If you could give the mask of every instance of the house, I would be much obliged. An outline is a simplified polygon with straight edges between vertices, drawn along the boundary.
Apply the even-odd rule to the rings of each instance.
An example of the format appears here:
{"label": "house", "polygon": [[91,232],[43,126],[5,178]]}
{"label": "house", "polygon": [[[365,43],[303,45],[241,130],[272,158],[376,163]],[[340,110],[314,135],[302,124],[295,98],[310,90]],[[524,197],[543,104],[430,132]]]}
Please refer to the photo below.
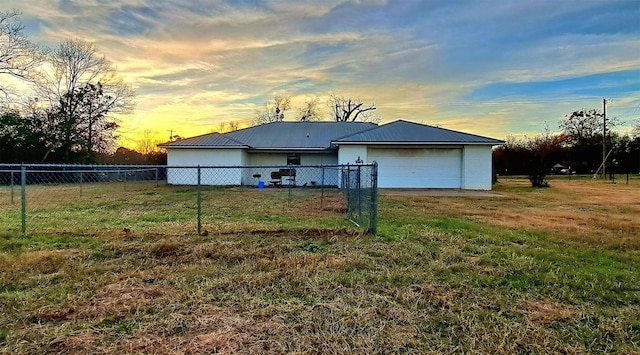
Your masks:
{"label": "house", "polygon": [[[182,167],[189,166],[224,166],[229,167],[252,166],[254,170],[237,169],[226,174],[223,180],[209,181],[203,180],[202,184],[249,185],[255,183],[254,175],[268,176],[268,170],[261,171],[258,166],[293,165],[324,165],[355,164],[358,160],[378,163],[378,186],[382,188],[446,188],[490,190],[492,182],[492,146],[504,143],[499,140],[406,121],[399,120],[382,125],[360,122],[276,122],[234,131],[225,134],[213,133],[166,143],[159,146],[168,150],[168,166]],[[194,183],[193,173],[171,176],[171,168],[168,173],[169,183],[182,184]],[[318,178],[308,176],[309,180]]]}

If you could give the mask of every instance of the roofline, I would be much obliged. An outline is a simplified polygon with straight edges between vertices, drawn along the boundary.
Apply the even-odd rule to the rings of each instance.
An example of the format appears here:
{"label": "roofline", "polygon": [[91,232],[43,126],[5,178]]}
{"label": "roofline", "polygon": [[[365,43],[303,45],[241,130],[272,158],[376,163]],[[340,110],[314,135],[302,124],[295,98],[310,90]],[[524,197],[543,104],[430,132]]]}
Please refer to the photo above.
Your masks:
{"label": "roofline", "polygon": [[193,146],[185,145],[168,145],[160,144],[162,145],[158,145],[158,147],[166,149],[213,149],[211,148],[220,149],[245,149],[250,148],[250,147],[246,145],[238,146],[214,146],[192,145]]}
{"label": "roofline", "polygon": [[[496,140],[496,139],[476,134],[458,131],[451,129],[435,126],[427,124],[423,124],[405,120],[401,119],[389,123],[391,123],[399,121],[405,122],[416,125],[421,125],[439,129],[455,133],[461,133],[463,134],[485,139]],[[499,141],[503,143],[499,143],[501,144],[506,142],[503,141]]]}
{"label": "roofline", "polygon": [[253,151],[321,151],[332,150],[332,147],[278,147],[252,147],[248,150]]}
{"label": "roofline", "polygon": [[504,141],[498,141],[493,142],[477,142],[455,141],[390,141],[386,142],[372,141],[332,141],[332,145],[492,145],[499,145],[505,143]]}
{"label": "roofline", "polygon": [[274,149],[270,148],[252,148],[247,150],[248,153],[332,153],[337,150],[334,148],[276,148]]}
{"label": "roofline", "polygon": [[197,146],[165,146],[159,145],[159,147],[167,149],[246,149],[252,152],[258,151],[263,152],[274,151],[272,152],[298,151],[309,152],[311,151],[320,152],[332,151],[336,149],[332,147],[315,147],[303,148],[291,147],[259,148],[247,146]]}

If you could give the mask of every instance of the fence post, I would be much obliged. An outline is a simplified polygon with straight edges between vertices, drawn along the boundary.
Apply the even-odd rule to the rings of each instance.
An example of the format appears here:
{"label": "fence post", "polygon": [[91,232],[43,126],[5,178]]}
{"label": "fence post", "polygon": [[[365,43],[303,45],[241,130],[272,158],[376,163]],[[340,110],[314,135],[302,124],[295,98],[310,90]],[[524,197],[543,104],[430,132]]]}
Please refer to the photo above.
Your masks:
{"label": "fence post", "polygon": [[125,169],[121,169],[121,170],[123,173],[123,191],[126,191],[127,179],[127,170]]}
{"label": "fence post", "polygon": [[321,211],[323,208],[324,188],[324,187],[325,181],[324,183],[325,175],[325,167],[322,167],[321,184]]}
{"label": "fence post", "polygon": [[373,163],[371,177],[371,206],[369,230],[372,234],[377,235],[377,220],[378,198],[378,164],[374,161]]}
{"label": "fence post", "polygon": [[21,165],[21,230],[23,234],[26,232],[26,167],[25,165]]}
{"label": "fence post", "polygon": [[363,218],[362,212],[361,197],[361,165],[358,165],[357,176],[357,185],[356,183],[358,193],[357,197],[358,201],[358,218],[361,219]]}
{"label": "fence post", "polygon": [[[350,187],[350,166],[351,165],[347,164],[346,169],[346,183],[344,180],[343,183],[346,191],[347,203],[348,214],[348,218],[351,219],[353,218],[352,209],[353,211],[352,204]],[[344,175],[343,173],[343,177],[344,179]]]}
{"label": "fence post", "polygon": [[197,170],[197,233],[201,235],[201,227],[202,229],[201,222],[201,169],[200,165],[198,165]]}
{"label": "fence post", "polygon": [[159,176],[158,167],[156,167],[155,170],[155,182],[157,188],[159,186],[158,177]]}
{"label": "fence post", "polygon": [[11,204],[15,203],[14,202],[14,172],[12,169],[10,172],[10,183],[11,189],[10,187],[11,197]]}
{"label": "fence post", "polygon": [[[288,204],[286,205],[291,206],[291,189],[292,185],[291,176],[289,176],[288,179]],[[292,171],[290,170],[289,170],[290,172]],[[290,167],[289,169],[291,169]]]}
{"label": "fence post", "polygon": [[82,197],[82,191],[83,177],[83,173],[84,172],[80,171],[80,197]]}

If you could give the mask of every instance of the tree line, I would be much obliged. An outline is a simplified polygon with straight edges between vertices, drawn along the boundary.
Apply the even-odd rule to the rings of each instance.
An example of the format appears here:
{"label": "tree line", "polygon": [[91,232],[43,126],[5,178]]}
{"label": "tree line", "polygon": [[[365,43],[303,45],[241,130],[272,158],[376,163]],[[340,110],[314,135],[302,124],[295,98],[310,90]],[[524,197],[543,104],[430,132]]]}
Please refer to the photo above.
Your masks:
{"label": "tree line", "polygon": [[17,79],[23,90],[18,90],[11,86],[9,80],[0,81],[0,162],[44,162],[87,163],[97,161],[100,155],[106,155],[115,151],[118,124],[114,115],[131,113],[134,107],[134,90],[117,75],[115,67],[105,56],[100,55],[93,44],[79,39],[67,40],[52,48],[46,48],[31,42],[24,33],[24,27],[17,11],[0,12],[0,77]]}
{"label": "tree line", "polygon": [[495,171],[500,175],[527,175],[533,186],[547,186],[546,175],[551,174],[595,174],[601,171],[603,162],[602,145],[604,138],[606,150],[606,172],[615,173],[640,173],[640,124],[634,125],[631,134],[625,135],[612,130],[619,124],[616,119],[606,118],[606,134],[603,130],[604,113],[596,109],[574,111],[566,116],[559,123],[560,133],[556,134],[551,133],[549,128],[539,135],[521,138],[508,137],[505,143],[493,151]]}

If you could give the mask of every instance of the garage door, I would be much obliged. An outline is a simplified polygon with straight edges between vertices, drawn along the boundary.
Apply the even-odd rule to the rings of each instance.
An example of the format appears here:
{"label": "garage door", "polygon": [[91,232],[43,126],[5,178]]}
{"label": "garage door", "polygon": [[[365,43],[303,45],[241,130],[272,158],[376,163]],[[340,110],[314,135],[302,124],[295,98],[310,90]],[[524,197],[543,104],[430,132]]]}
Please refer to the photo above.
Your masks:
{"label": "garage door", "polygon": [[368,161],[377,161],[379,165],[378,178],[378,186],[390,188],[461,188],[461,183],[462,149],[434,149],[412,148],[368,148]]}

